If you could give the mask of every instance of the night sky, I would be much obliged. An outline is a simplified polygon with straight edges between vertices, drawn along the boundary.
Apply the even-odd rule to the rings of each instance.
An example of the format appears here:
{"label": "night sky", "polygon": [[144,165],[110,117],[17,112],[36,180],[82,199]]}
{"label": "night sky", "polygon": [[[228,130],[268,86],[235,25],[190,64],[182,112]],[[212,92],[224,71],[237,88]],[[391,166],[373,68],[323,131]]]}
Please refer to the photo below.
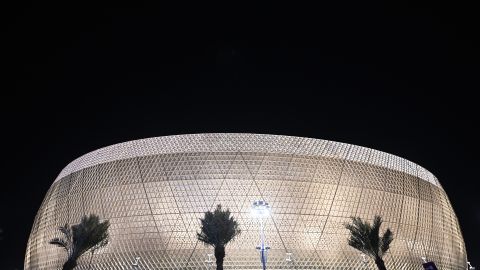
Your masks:
{"label": "night sky", "polygon": [[64,166],[77,157],[104,146],[135,139],[176,134],[211,132],[246,132],[291,135],[325,139],[361,145],[401,156],[423,166],[437,176],[449,196],[460,222],[470,261],[480,268],[480,203],[478,167],[480,144],[478,134],[478,100],[474,92],[479,90],[479,17],[471,3],[459,1],[452,3],[406,1],[379,3],[359,1],[331,3],[314,6],[244,3],[191,5],[183,2],[177,6],[161,6],[137,2],[135,7],[83,2],[72,4],[35,2],[12,3],[3,9],[2,53],[1,130],[2,144],[0,214],[0,269],[22,269],[26,244],[35,215],[48,188]]}

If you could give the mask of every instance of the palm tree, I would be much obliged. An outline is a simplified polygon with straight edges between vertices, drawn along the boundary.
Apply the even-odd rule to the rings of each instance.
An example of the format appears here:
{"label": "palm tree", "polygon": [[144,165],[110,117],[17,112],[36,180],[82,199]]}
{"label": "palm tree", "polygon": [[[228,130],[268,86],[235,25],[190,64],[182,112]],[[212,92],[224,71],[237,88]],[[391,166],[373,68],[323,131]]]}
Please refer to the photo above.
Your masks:
{"label": "palm tree", "polygon": [[223,270],[223,263],[225,255],[225,246],[232,240],[241,233],[241,231],[237,222],[231,215],[230,211],[227,208],[224,212],[219,204],[213,213],[211,211],[205,212],[204,218],[200,219],[201,223],[201,232],[197,234],[197,238],[206,245],[210,245],[214,247],[214,252],[216,260],[217,270]]}
{"label": "palm tree", "polygon": [[388,250],[393,239],[393,233],[388,227],[381,238],[379,234],[380,227],[383,221],[380,216],[376,215],[374,218],[373,225],[366,221],[364,221],[358,217],[352,217],[352,223],[344,225],[351,232],[348,241],[349,245],[367,255],[373,259],[379,270],[386,270],[385,264],[382,258],[383,256]]}
{"label": "palm tree", "polygon": [[109,235],[108,230],[110,224],[108,220],[101,222],[100,223],[98,215],[91,214],[90,216],[83,216],[80,223],[75,225],[70,226],[67,224],[58,228],[63,235],[60,237],[52,239],[49,243],[60,247],[64,248],[67,253],[67,260],[64,264],[62,270],[70,270],[76,267],[78,258],[88,251],[91,251],[93,257],[93,252],[102,247],[108,244]]}

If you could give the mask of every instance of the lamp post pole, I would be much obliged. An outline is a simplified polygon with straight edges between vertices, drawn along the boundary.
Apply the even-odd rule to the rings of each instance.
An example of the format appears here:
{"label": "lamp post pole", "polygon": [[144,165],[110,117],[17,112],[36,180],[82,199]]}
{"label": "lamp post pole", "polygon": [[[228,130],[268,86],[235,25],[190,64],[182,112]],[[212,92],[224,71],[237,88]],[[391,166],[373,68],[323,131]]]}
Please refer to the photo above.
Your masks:
{"label": "lamp post pole", "polygon": [[252,211],[253,211],[254,216],[257,216],[260,220],[260,233],[261,241],[260,246],[256,247],[260,252],[260,256],[263,269],[264,270],[266,270],[267,254],[268,249],[270,249],[270,247],[266,246],[265,243],[264,227],[263,218],[264,217],[268,216],[271,207],[268,203],[262,200],[258,200],[253,203]]}
{"label": "lamp post pole", "polygon": [[266,270],[266,262],[265,245],[264,228],[263,220],[264,219],[260,218],[260,225],[261,243],[260,249],[261,257],[261,261],[263,266],[263,270]]}

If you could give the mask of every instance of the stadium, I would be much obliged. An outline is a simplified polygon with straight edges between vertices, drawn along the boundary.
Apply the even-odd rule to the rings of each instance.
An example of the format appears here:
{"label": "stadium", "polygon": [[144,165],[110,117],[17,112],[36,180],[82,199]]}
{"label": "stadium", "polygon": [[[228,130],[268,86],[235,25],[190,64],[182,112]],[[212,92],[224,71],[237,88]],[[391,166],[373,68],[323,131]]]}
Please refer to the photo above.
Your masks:
{"label": "stadium", "polygon": [[59,234],[57,228],[61,225],[78,223],[83,215],[94,213],[110,221],[110,243],[91,257],[87,254],[79,259],[77,269],[213,269],[216,263],[209,263],[213,249],[200,243],[196,237],[204,211],[212,210],[219,204],[231,210],[243,233],[227,246],[224,269],[262,269],[257,248],[260,242],[259,220],[251,215],[252,202],[262,199],[271,205],[271,214],[265,218],[265,240],[269,247],[267,269],[376,269],[373,261],[364,259],[361,253],[347,245],[348,232],[344,225],[354,215],[371,221],[376,213],[384,218],[382,229],[390,228],[396,237],[384,259],[388,269],[422,269],[422,257],[435,262],[438,269],[453,270],[466,269],[466,251],[459,224],[446,193],[435,176],[420,166],[400,157],[364,147],[324,140],[280,135],[212,133],[168,136],[137,140],[109,146],[86,154],[67,165],[60,173],[48,191],[34,221],[25,256],[25,269],[61,269],[66,257],[64,250],[47,243]]}

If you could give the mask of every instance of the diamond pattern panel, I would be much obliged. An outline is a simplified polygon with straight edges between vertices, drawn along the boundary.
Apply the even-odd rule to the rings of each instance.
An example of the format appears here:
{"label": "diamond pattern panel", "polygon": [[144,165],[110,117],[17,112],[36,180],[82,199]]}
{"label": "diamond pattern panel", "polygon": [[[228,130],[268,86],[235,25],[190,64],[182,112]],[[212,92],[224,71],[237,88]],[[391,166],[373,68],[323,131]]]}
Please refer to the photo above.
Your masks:
{"label": "diamond pattern panel", "polygon": [[241,226],[242,234],[226,248],[225,269],[261,269],[260,258],[255,248],[260,242],[259,221],[251,216],[250,210],[253,200],[264,199],[272,205],[271,215],[265,219],[266,242],[271,248],[268,254],[268,269],[376,269],[371,260],[364,262],[360,253],[347,245],[348,231],[343,227],[352,215],[371,220],[375,214],[382,214],[386,225],[392,229],[396,237],[385,259],[388,269],[421,269],[421,256],[435,261],[439,269],[465,269],[466,253],[458,222],[446,195],[435,177],[421,167],[401,158],[371,149],[322,140],[272,135],[240,134],[196,134],[138,140],[101,149],[83,156],[67,166],[49,189],[34,221],[25,256],[25,269],[59,269],[66,258],[61,249],[48,244],[49,240],[58,235],[57,227],[66,223],[75,224],[83,214],[95,213],[111,221],[111,240],[108,246],[92,256],[87,254],[79,260],[78,269],[131,269],[136,257],[140,257],[138,269],[197,269],[210,267],[205,261],[214,250],[195,239],[203,213],[219,204],[230,209]]}

